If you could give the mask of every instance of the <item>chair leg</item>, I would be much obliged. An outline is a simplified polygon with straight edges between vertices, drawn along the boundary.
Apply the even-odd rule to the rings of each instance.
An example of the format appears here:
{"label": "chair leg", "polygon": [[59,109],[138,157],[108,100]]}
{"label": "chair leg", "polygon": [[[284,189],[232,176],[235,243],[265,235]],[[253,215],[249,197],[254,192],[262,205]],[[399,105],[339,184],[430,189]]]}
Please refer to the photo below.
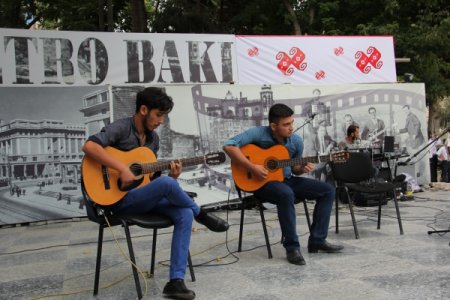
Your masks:
{"label": "chair leg", "polygon": [[381,219],[381,212],[382,200],[384,195],[385,194],[381,193],[378,200],[378,214],[377,227],[378,231],[380,229]]}
{"label": "chair leg", "polygon": [[262,202],[258,201],[258,204],[260,212],[261,220],[265,238],[267,250],[268,252],[268,257],[270,260],[273,256],[272,255],[270,243],[268,235],[267,228],[265,220],[264,211],[263,213],[264,208]]}
{"label": "chair leg", "polygon": [[305,198],[302,202],[303,202],[304,209],[306,217],[309,230],[310,233],[311,231],[311,224],[309,212],[307,205],[307,202]]}
{"label": "chair leg", "polygon": [[132,269],[136,287],[138,298],[141,299],[142,297],[142,292],[139,279],[138,273],[136,267],[135,268],[136,262],[134,252],[131,240],[131,236],[128,224],[125,220],[121,220],[124,227],[130,258],[130,259],[134,265],[132,265]]}
{"label": "chair leg", "polygon": [[339,206],[340,195],[339,197],[340,188],[336,189],[335,202],[335,233],[338,234],[339,232],[339,216],[338,212]]}
{"label": "chair leg", "polygon": [[242,244],[243,228],[244,222],[245,204],[243,198],[242,198],[240,190],[238,190],[238,195],[241,201],[241,209],[240,226],[239,230],[238,247],[238,252],[241,252],[242,250]]}
{"label": "chair leg", "polygon": [[191,277],[191,279],[194,283],[196,281],[195,274],[194,275],[194,270],[191,258],[190,251],[188,253],[188,261],[189,269]]}
{"label": "chair leg", "polygon": [[353,208],[353,201],[350,196],[349,192],[346,188],[346,193],[349,206],[349,208],[351,216],[354,229],[355,234],[355,238],[358,239],[359,239],[359,233],[357,227],[356,221]]}
{"label": "chair leg", "polygon": [[104,226],[100,224],[99,227],[98,241],[97,248],[97,255],[95,272],[94,287],[93,294],[95,297],[98,293],[99,280],[101,264],[102,248]]}
{"label": "chair leg", "polygon": [[151,259],[150,272],[150,276],[153,277],[154,275],[155,259],[156,251],[157,233],[157,228],[154,228],[153,231],[152,248]]}
{"label": "chair leg", "polygon": [[396,193],[395,192],[395,188],[394,191],[394,201],[396,209],[397,216],[399,225],[400,233],[402,235],[404,234],[403,230],[401,217],[400,214],[398,202]]}

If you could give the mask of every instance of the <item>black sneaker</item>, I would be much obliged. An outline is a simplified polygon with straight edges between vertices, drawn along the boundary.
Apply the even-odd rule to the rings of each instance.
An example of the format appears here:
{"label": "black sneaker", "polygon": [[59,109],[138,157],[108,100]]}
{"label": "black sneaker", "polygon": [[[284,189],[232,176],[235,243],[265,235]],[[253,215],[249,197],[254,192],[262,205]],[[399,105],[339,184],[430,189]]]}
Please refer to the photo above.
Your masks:
{"label": "black sneaker", "polygon": [[187,289],[183,279],[171,279],[165,286],[163,290],[163,295],[168,298],[175,299],[181,299],[190,300],[195,298],[195,293],[191,290]]}
{"label": "black sneaker", "polygon": [[229,226],[229,224],[224,220],[211,213],[208,213],[202,210],[201,210],[198,216],[194,219],[198,222],[206,227],[212,231],[217,232],[224,232],[228,230]]}

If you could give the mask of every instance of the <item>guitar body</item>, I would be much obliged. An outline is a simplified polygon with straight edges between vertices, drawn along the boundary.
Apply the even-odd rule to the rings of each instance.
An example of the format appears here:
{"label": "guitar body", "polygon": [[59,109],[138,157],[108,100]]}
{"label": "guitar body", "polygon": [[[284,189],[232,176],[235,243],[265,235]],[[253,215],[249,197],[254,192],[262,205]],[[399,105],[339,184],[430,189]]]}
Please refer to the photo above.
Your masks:
{"label": "guitar body", "polygon": [[279,160],[285,159],[289,159],[288,149],[281,145],[276,145],[266,150],[252,144],[248,144],[240,148],[243,154],[254,164],[265,166],[269,172],[267,177],[262,180],[256,180],[248,170],[231,162],[232,175],[236,185],[242,190],[245,191],[252,192],[260,188],[269,181],[278,181],[282,182],[284,179],[282,168],[272,168],[271,164]]}
{"label": "guitar body", "polygon": [[[134,184],[125,190],[120,190],[119,177],[119,173],[117,170],[105,167],[89,157],[85,156],[82,161],[81,170],[85,189],[89,197],[96,203],[102,205],[111,205],[121,200],[127,193],[131,189],[142,186],[150,182],[151,174],[137,174]],[[110,155],[131,167],[138,166],[142,163],[147,162],[156,162],[156,155],[147,147],[141,147],[125,152],[116,149],[112,147],[106,147],[105,149]]]}

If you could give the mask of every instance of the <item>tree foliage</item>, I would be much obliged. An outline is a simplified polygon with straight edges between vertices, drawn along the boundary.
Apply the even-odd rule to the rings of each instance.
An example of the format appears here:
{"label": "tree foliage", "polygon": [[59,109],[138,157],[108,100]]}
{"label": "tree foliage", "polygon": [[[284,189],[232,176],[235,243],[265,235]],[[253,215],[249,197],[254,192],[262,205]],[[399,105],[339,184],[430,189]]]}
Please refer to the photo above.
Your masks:
{"label": "tree foliage", "polygon": [[286,35],[304,34],[311,35],[392,35],[395,39],[396,57],[406,57],[411,59],[410,63],[397,65],[397,73],[401,82],[405,73],[414,74],[413,81],[426,83],[427,102],[432,105],[439,99],[450,94],[450,3],[446,0],[382,0],[376,1],[354,0],[284,0],[280,1],[268,0],[173,0],[79,0],[75,2],[70,0],[1,0],[0,5],[0,27],[27,28],[32,20],[41,20],[45,29],[96,31],[167,32],[180,33],[202,33]]}

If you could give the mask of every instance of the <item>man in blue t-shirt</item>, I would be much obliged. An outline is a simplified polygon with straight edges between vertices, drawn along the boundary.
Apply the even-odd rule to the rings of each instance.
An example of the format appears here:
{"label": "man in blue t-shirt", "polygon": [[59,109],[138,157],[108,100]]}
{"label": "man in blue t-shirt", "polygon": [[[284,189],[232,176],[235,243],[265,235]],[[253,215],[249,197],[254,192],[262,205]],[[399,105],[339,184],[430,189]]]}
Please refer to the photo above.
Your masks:
{"label": "man in blue t-shirt", "polygon": [[[275,204],[278,211],[278,216],[283,237],[283,245],[286,249],[287,259],[291,264],[304,265],[305,261],[300,251],[300,246],[296,228],[295,198],[315,199],[316,201],[308,244],[308,252],[313,253],[321,251],[331,253],[342,251],[343,246],[330,244],[326,240],[328,232],[331,211],[335,197],[335,188],[330,184],[309,178],[298,176],[312,171],[316,165],[310,163],[283,168],[284,182],[270,181],[253,193],[260,199]],[[269,110],[269,126],[261,126],[252,128],[226,141],[224,146],[224,150],[232,160],[233,164],[237,164],[251,173],[252,178],[263,181],[268,175],[268,170],[262,165],[255,164],[245,157],[240,148],[248,144],[253,144],[261,148],[266,149],[276,145],[282,145],[287,148],[290,158],[301,158],[303,151],[303,140],[300,136],[293,134],[294,113],[292,109],[283,104],[275,104]]]}

